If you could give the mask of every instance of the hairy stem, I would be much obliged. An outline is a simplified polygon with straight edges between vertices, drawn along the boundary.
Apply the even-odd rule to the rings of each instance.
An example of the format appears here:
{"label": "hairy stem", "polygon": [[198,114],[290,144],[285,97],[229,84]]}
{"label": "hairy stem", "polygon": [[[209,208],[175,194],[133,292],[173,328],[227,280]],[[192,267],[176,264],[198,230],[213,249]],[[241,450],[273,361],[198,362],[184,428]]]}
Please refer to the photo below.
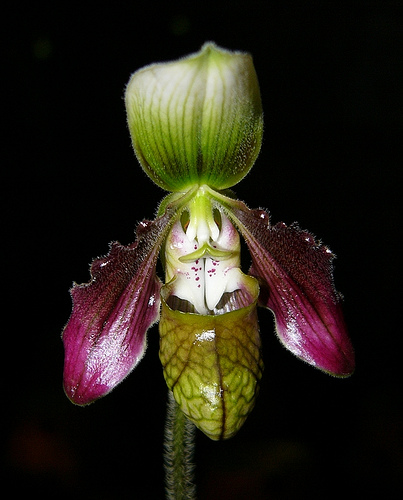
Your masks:
{"label": "hairy stem", "polygon": [[165,429],[164,458],[166,490],[166,496],[168,500],[194,500],[196,497],[195,486],[193,480],[193,476],[194,468],[193,461],[195,426],[187,419],[175,401],[172,392],[168,392],[168,402],[167,417]]}

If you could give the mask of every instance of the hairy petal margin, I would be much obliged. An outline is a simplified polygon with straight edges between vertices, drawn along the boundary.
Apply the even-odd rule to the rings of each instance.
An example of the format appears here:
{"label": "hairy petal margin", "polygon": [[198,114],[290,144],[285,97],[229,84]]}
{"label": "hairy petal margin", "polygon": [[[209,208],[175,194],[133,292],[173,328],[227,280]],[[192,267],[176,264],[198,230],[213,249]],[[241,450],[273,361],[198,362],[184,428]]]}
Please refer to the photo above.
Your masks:
{"label": "hairy petal margin", "polygon": [[268,213],[262,210],[251,210],[243,202],[231,200],[230,206],[234,222],[244,236],[252,256],[252,263],[250,274],[256,277],[261,285],[260,305],[271,309],[275,317],[277,334],[284,346],[297,356],[312,365],[335,376],[346,377],[354,372],[355,362],[353,348],[348,335],[341,308],[341,296],[335,289],[333,279],[333,253],[325,246],[316,242],[313,236],[295,225],[287,226],[281,222],[271,227]]}
{"label": "hairy petal margin", "polygon": [[73,305],[72,313],[62,335],[65,351],[64,378],[64,389],[70,400],[78,405],[85,405],[108,393],[130,373],[142,358],[146,347],[146,332],[159,317],[160,303],[159,294],[161,283],[156,274],[155,270],[160,248],[169,228],[173,210],[169,206],[164,214],[153,221],[142,221],[137,228],[137,240],[132,244],[125,247],[114,241],[110,246],[110,251],[107,256],[95,260],[91,266],[91,282],[79,285],[75,284],[71,290]]}

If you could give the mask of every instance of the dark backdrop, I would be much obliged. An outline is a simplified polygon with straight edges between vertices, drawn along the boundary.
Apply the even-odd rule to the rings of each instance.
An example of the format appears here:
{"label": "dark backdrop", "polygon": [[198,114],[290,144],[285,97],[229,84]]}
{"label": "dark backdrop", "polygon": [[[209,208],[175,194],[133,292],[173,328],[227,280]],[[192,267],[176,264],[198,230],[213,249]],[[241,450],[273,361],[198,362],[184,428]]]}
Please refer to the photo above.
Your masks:
{"label": "dark backdrop", "polygon": [[276,341],[270,311],[259,311],[266,367],[258,403],[240,433],[227,443],[213,443],[199,433],[196,445],[197,479],[200,499],[280,499],[374,494],[380,498],[397,498],[402,468],[402,440],[399,408],[401,367],[400,234],[401,158],[398,148],[402,131],[402,3],[365,1],[346,10],[338,1],[150,2],[82,2],[76,6],[60,2],[15,2],[3,19],[1,54],[3,71],[2,200],[3,375],[2,380],[4,444],[3,469],[15,495],[41,494],[42,498],[163,498],[162,444],[166,391],[158,358],[158,328],[150,330],[148,352],[133,374],[109,396],[85,409],[72,406],[62,391],[63,350],[60,335],[71,309],[68,291],[73,281],[84,282],[89,279],[88,264],[94,257],[107,253],[109,241],[132,242],[136,225],[144,217],[151,218],[164,193],[143,174],[134,157],[125,120],[123,89],[131,73],[147,63],[173,59],[197,50],[207,39],[232,49],[252,52],[260,82],[265,115],[265,132],[262,152],[253,170],[234,190],[251,206],[269,208],[273,221],[298,222],[322,239],[337,254],[335,284],[345,297],[345,312],[357,356],[357,372],[346,381],[329,377],[295,359]]}

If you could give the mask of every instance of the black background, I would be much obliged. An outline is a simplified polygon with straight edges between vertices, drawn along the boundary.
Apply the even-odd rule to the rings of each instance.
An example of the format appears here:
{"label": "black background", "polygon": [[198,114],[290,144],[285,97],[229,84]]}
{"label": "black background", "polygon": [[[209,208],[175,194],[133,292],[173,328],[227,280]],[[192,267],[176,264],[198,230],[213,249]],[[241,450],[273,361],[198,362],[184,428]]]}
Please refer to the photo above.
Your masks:
{"label": "black background", "polygon": [[89,281],[88,262],[107,252],[109,240],[127,244],[134,240],[134,228],[143,217],[152,218],[163,191],[151,183],[135,161],[125,120],[123,89],[131,73],[147,63],[174,59],[197,50],[210,39],[224,47],[252,52],[260,82],[265,116],[264,148],[254,168],[234,190],[252,207],[262,206],[270,210],[273,221],[298,222],[323,240],[337,254],[335,283],[345,297],[345,313],[357,355],[357,372],[347,380],[334,379],[302,363],[280,346],[273,332],[271,312],[259,311],[266,369],[257,405],[238,435],[226,443],[213,443],[198,432],[196,444],[197,480],[200,499],[249,499],[328,498],[334,495],[398,498],[402,461],[402,430],[399,410],[401,359],[400,229],[402,102],[402,44],[403,12],[400,2],[368,1],[345,9],[338,1],[150,2],[82,2],[76,6],[69,3],[15,2],[3,19],[1,54],[3,71],[2,198],[2,287],[3,291],[2,372],[3,428],[6,432],[3,467],[14,495],[40,493],[43,498],[163,498],[162,445],[166,392],[158,357],[158,328],[150,330],[147,354],[132,375],[110,395],[85,409],[74,407],[62,391],[63,347],[59,336],[72,308],[68,291],[73,281]]}

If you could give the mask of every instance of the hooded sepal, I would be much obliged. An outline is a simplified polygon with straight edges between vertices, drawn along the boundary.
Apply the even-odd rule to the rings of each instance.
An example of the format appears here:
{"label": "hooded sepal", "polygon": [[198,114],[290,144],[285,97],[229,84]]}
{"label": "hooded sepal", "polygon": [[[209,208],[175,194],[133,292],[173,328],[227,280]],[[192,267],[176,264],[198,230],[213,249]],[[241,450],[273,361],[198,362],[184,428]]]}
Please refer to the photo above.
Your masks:
{"label": "hooded sepal", "polygon": [[167,232],[172,215],[173,207],[168,207],[164,215],[152,222],[144,221],[139,224],[137,231],[137,240],[129,246],[123,246],[116,242],[111,244],[109,254],[105,257],[97,259],[91,265],[91,280],[88,284],[74,285],[71,291],[73,302],[73,312],[63,332],[63,339],[65,351],[64,380],[65,392],[72,402],[82,405],[87,404],[108,393],[128,375],[142,358],[146,347],[146,332],[158,318],[160,306],[159,294],[161,283],[155,273],[156,263],[161,245]]}
{"label": "hooded sepal", "polygon": [[344,377],[352,374],[355,365],[354,352],[347,331],[341,308],[341,296],[335,289],[333,279],[333,253],[325,246],[317,242],[311,234],[295,225],[287,227],[283,222],[271,227],[268,214],[262,210],[250,210],[244,203],[231,200],[230,204],[234,223],[238,226],[246,241],[252,256],[252,265],[249,273],[258,279],[261,287],[259,303],[272,310],[275,316],[277,334],[284,346],[297,356],[312,365],[333,375]]}
{"label": "hooded sepal", "polygon": [[168,388],[173,391],[174,398],[187,417],[202,431],[213,440],[226,439],[232,437],[241,427],[254,406],[263,367],[260,350],[260,339],[256,307],[259,288],[256,279],[243,274],[242,287],[227,297],[232,310],[223,314],[200,315],[171,309],[167,303],[174,288],[172,283],[163,286],[161,293],[162,297],[162,306],[160,324],[160,358]]}
{"label": "hooded sepal", "polygon": [[194,184],[206,184],[216,189],[223,189],[234,185],[242,179],[252,167],[260,149],[263,130],[263,115],[258,82],[251,56],[247,53],[226,51],[212,43],[206,43],[199,52],[173,62],[154,64],[141,69],[133,74],[127,86],[125,96],[128,124],[136,156],[146,173],[156,184],[170,191],[184,191]]}

